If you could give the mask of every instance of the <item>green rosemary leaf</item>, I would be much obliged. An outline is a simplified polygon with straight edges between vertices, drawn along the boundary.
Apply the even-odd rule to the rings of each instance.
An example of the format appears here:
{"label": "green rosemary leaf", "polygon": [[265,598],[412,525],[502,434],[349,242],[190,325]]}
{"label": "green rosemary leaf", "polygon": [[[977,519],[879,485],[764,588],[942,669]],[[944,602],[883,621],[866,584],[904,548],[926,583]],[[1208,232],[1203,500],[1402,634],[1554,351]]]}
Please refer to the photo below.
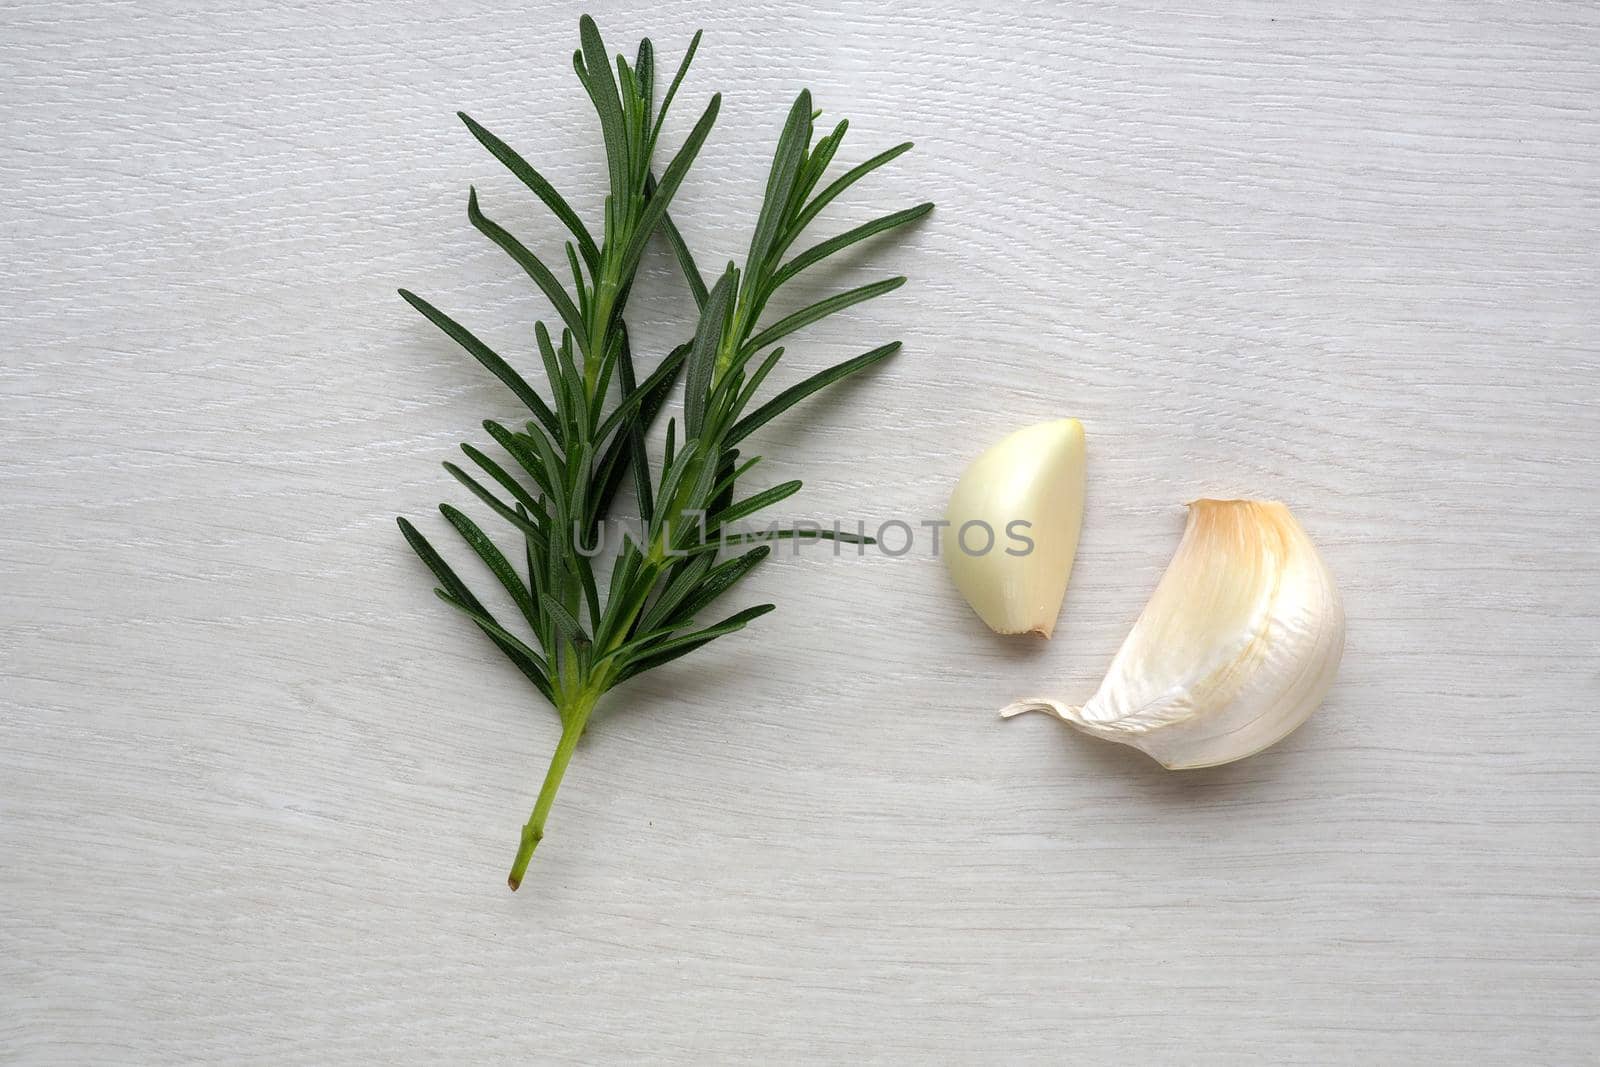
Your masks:
{"label": "green rosemary leaf", "polygon": [[533,437],[536,449],[558,491],[545,499],[549,509],[551,538],[546,557],[545,581],[547,590],[547,599],[566,603],[570,589],[568,559],[571,553],[570,534],[573,516],[563,464],[555,455],[549,443],[540,437]]}
{"label": "green rosemary leaf", "polygon": [[590,97],[599,118],[606,147],[612,196],[621,200],[628,193],[629,151],[620,104],[603,40],[593,19],[586,15],[580,18],[581,59],[578,64],[580,78]]}
{"label": "green rosemary leaf", "polygon": [[[669,377],[675,374],[677,367],[689,353],[689,346],[681,345],[665,358],[654,373],[640,387],[625,386],[624,398],[607,416],[598,427],[594,435],[597,440],[605,440],[618,427],[627,425],[636,412],[644,408],[649,397]],[[627,372],[630,379],[632,374],[631,352]]]}
{"label": "green rosemary leaf", "polygon": [[[524,533],[524,556],[530,594],[536,606],[542,601],[544,593],[541,577],[545,570],[543,543],[547,543],[547,539],[537,543],[533,537]],[[553,628],[541,614],[534,624],[535,633],[542,647],[552,651],[553,656],[556,647]],[[531,517],[519,503],[516,510],[525,521]],[[543,514],[542,519],[548,526],[548,516]]]}
{"label": "green rosemary leaf", "polygon": [[543,542],[544,534],[538,527],[502,501],[455,464],[446,461],[443,465],[448,472],[465,486],[484,503],[508,522],[522,530],[530,536]]}
{"label": "green rosemary leaf", "polygon": [[469,516],[449,504],[440,504],[440,511],[498,580],[529,623],[537,630],[539,619],[539,613],[527,587],[498,548]]}
{"label": "green rosemary leaf", "polygon": [[596,582],[590,561],[579,553],[573,562],[591,622],[602,619],[603,615]]}
{"label": "green rosemary leaf", "polygon": [[443,601],[465,614],[494,639],[530,679],[547,699],[555,703],[554,695],[545,671],[540,665],[542,661],[536,652],[504,628],[486,612],[458,600],[442,589],[434,589],[435,594]]}
{"label": "green rosemary leaf", "polygon": [[[697,525],[703,538],[705,527],[705,516],[709,509],[711,494],[721,468],[719,463],[711,461],[717,453],[708,448],[703,450],[695,466],[696,476],[690,487],[683,509],[685,513],[696,513],[697,523],[687,527],[691,530]],[[690,543],[686,532],[674,544]]]}
{"label": "green rosemary leaf", "polygon": [[639,43],[634,67],[637,81],[638,94],[646,117],[650,116],[653,103],[654,79],[654,57],[652,41],[648,38],[644,38]]}
{"label": "green rosemary leaf", "polygon": [[[606,598],[607,605],[619,602],[625,590],[636,575],[644,557],[630,538],[624,537],[618,548],[618,557],[609,577]],[[609,628],[620,621],[614,612],[605,612],[601,621],[595,625],[595,640],[603,644],[608,643],[610,637]]]}
{"label": "green rosemary leaf", "polygon": [[548,598],[541,604],[561,635],[576,646],[588,646],[591,642],[584,628],[558,599]]}
{"label": "green rosemary leaf", "polygon": [[608,355],[600,362],[587,413],[587,426],[596,427],[601,423],[611,379],[615,372],[620,348],[619,343],[622,337],[622,329],[619,325],[610,332],[611,342],[608,348]]}
{"label": "green rosemary leaf", "polygon": [[640,410],[640,423],[646,427],[652,424],[672,389],[691,349],[691,343],[686,342],[674,348],[658,365],[638,388],[647,395]]}
{"label": "green rosemary leaf", "polygon": [[741,389],[732,407],[732,414],[736,417],[743,412],[772,370],[781,359],[785,349],[781,346],[772,350]]}
{"label": "green rosemary leaf", "polygon": [[[624,433],[628,443],[631,468],[634,474],[636,495],[642,521],[649,524],[654,512],[649,463],[642,429],[638,420],[625,415],[628,420]],[[616,410],[622,411],[631,406],[636,408],[644,400],[645,392],[637,387],[628,336],[625,327],[621,332],[621,344],[618,359],[621,401]],[[606,435],[606,423],[596,435],[602,441]]]}
{"label": "green rosemary leaf", "polygon": [[463,443],[461,447],[463,452],[498,483],[509,492],[514,499],[534,514],[541,514],[544,510],[528,490],[493,459],[473,446],[469,443]]}
{"label": "green rosemary leaf", "polygon": [[[797,212],[798,208],[811,194],[832,161],[848,129],[848,120],[841,120],[830,134],[820,140],[808,156],[791,197],[791,216]],[[780,255],[784,249],[776,248]]]}
{"label": "green rosemary leaf", "polygon": [[425,300],[402,288],[398,292],[408,303],[455,341],[512,390],[535,415],[555,432],[559,424],[554,413],[532,387],[505,361],[469,331]]}
{"label": "green rosemary leaf", "polygon": [[[519,467],[528,474],[540,491],[547,495],[555,492],[542,463],[533,449],[533,434],[519,435],[493,420],[485,420],[482,425],[496,443],[514,459]],[[542,435],[543,431],[536,425],[529,423],[533,430]],[[543,507],[533,507],[536,514],[544,514]]]}
{"label": "green rosemary leaf", "polygon": [[653,194],[644,206],[636,231],[621,260],[624,272],[631,274],[636,267],[650,236],[665,213],[672,198],[680,186],[715,122],[720,105],[721,95],[715,94],[678,153],[664,171]]}
{"label": "green rosemary leaf", "polygon": [[894,354],[902,345],[897,340],[817,373],[784,391],[736,423],[728,433],[724,443],[730,446],[737,443],[752,432],[796,403],[830,384],[868,367]]}
{"label": "green rosemary leaf", "polygon": [[458,116],[477,140],[533,192],[572,233],[591,273],[598,271],[600,258],[598,249],[592,237],[575,212],[555,188],[519,154],[464,112],[458,112]]}
{"label": "green rosemary leaf", "polygon": [[[637,565],[630,570],[626,580],[618,584],[617,590],[607,601],[605,616],[596,628],[596,639],[606,651],[612,649],[634,631],[634,624],[658,581],[661,571],[661,564],[651,562],[641,556]],[[603,640],[599,635],[602,631],[605,635]]]}
{"label": "green rosemary leaf", "polygon": [[[474,607],[493,623],[493,619],[478,600],[419,531],[407,519],[399,518],[397,522],[408,544],[441,583],[457,601]],[[504,640],[479,621],[478,626],[502,652],[527,677],[553,706],[556,702],[548,680],[540,665],[541,661],[530,657],[513,643]]]}
{"label": "green rosemary leaf", "polygon": [[742,477],[762,460],[762,456],[755,456],[742,463],[735,466],[739,453],[737,449],[732,449],[725,453],[724,469],[719,473],[719,480],[712,492],[713,504],[710,512],[714,516],[731,501],[731,494],[737,479]]}
{"label": "green rosemary leaf", "polygon": [[750,350],[759,350],[804,327],[839,311],[900,288],[906,280],[904,275],[864,285],[827,298],[793,313],[763,330],[747,343]]}
{"label": "green rosemary leaf", "polygon": [[771,545],[762,544],[739,556],[725,561],[712,569],[690,598],[686,599],[671,619],[681,625],[686,623],[738,582],[751,570],[771,554]]}
{"label": "green rosemary leaf", "polygon": [[624,57],[620,54],[615,57],[615,62],[625,140],[630,147],[628,179],[628,187],[632,189],[634,180],[634,168],[638,161],[631,148],[639,143],[639,130],[644,121],[641,111],[634,73]]}
{"label": "green rosemary leaf", "polygon": [[685,77],[702,38],[702,31],[697,31],[692,38],[664,97],[649,139],[649,147],[652,151],[657,142],[668,111],[682,82]]}
{"label": "green rosemary leaf", "polygon": [[[669,397],[690,347],[685,343],[672,351],[638,389],[643,394],[635,421],[641,434],[651,426]],[[592,504],[590,522],[596,521],[606,515],[628,469],[631,446],[627,436],[619,434],[612,437],[596,466],[596,482],[600,489]],[[595,440],[603,440],[615,427],[610,427],[603,433],[595,433]]]}
{"label": "green rosemary leaf", "polygon": [[738,272],[730,263],[709,296],[700,316],[695,338],[687,360],[684,409],[686,441],[699,437],[704,423],[708,396],[715,370],[720,341],[725,330],[730,302],[738,285]]}
{"label": "green rosemary leaf", "polygon": [[703,309],[709,294],[702,276],[679,230],[669,215],[664,215],[662,221],[662,229],[679,264],[682,273],[689,287],[697,309]]}
{"label": "green rosemary leaf", "polygon": [[831,529],[815,529],[804,527],[789,527],[742,533],[723,534],[720,538],[721,545],[727,546],[789,540],[825,540],[848,544],[873,545],[877,543],[875,538],[842,530],[836,532]]}
{"label": "green rosemary leaf", "polygon": [[779,238],[788,209],[792,192],[811,141],[811,95],[803,89],[792,106],[780,137],[769,176],[763,206],[755,229],[746,263],[747,286],[754,286],[759,282],[775,241]]}
{"label": "green rosemary leaf", "polygon": [[[678,262],[681,271],[695,301],[697,310],[703,308],[708,296],[708,291],[702,276],[686,243],[670,214],[662,214],[661,228]],[[645,192],[647,197],[653,196],[656,188],[655,176],[651,175],[646,179]]]}
{"label": "green rosemary leaf", "polygon": [[786,499],[799,491],[803,483],[799,480],[791,480],[766,489],[727,507],[720,512],[711,516],[710,521],[714,527],[723,526],[749,516],[767,507]]}
{"label": "green rosemary leaf", "polygon": [[534,453],[543,469],[546,482],[554,488],[546,495],[546,500],[557,504],[564,503],[567,499],[564,467],[549,439],[541,434],[529,434],[533,445]]}
{"label": "green rosemary leaf", "polygon": [[555,418],[554,425],[546,424],[552,436],[563,442],[567,439],[568,427],[576,422],[575,414],[569,410],[571,393],[566,383],[566,377],[548,332],[542,321],[536,321],[534,330],[536,343],[555,404],[554,414]]}
{"label": "green rosemary leaf", "polygon": [[[542,568],[540,564],[546,542],[542,537],[537,539],[524,532],[525,565],[528,576],[528,585],[536,603],[539,598],[539,588],[538,576]],[[533,524],[532,515],[519,503],[516,510],[525,524]]]}
{"label": "green rosemary leaf", "polygon": [[678,492],[694,461],[701,450],[701,442],[697,440],[688,440],[669,466],[664,470],[658,497],[664,511],[672,506],[677,497]]}
{"label": "green rosemary leaf", "polygon": [[401,517],[396,520],[409,545],[445,588],[459,600],[481,608],[481,604],[470,590],[426,539],[409,520]]}
{"label": "green rosemary leaf", "polygon": [[[741,409],[736,400],[744,391],[745,379],[745,367],[756,354],[754,349],[744,347],[737,350],[733,357],[716,377],[716,382],[711,393],[710,408],[724,412],[723,415],[736,414]],[[781,359],[783,348],[779,346],[766,359],[771,360],[774,355]]]}
{"label": "green rosemary leaf", "polygon": [[880,233],[905,225],[922,217],[932,210],[932,203],[924,203],[917,206],[887,215],[863,224],[808,249],[783,266],[771,280],[768,291],[775,291],[786,282],[808,267],[860,241]]}
{"label": "green rosemary leaf", "polygon": [[[578,520],[588,514],[589,496],[592,490],[592,467],[594,447],[591,441],[585,440],[568,456],[568,476],[566,484],[571,487],[568,497],[568,515]],[[578,531],[570,528],[563,531],[563,536],[570,538]]]}
{"label": "green rosemary leaf", "polygon": [[592,661],[592,669],[600,669],[607,666],[613,661],[622,661],[631,656],[637,656],[649,650],[653,645],[657,645],[671,637],[675,631],[669,627],[650,631],[639,631],[636,636],[631,637],[624,643]]}
{"label": "green rosemary leaf", "polygon": [[831,183],[799,212],[787,233],[786,247],[833,200],[857,181],[913,148],[913,142],[905,142],[887,150],[856,166]]}
{"label": "green rosemary leaf", "polygon": [[742,629],[750,622],[774,609],[775,604],[762,604],[742,611],[715,625],[654,646],[637,658],[623,663],[617,678],[618,683],[639,673],[659,666],[702,646],[710,641]]}
{"label": "green rosemary leaf", "polygon": [[666,619],[670,618],[674,610],[699,586],[713,566],[714,557],[706,554],[687,561],[680,567],[639,620],[637,627],[642,632],[656,631]]}
{"label": "green rosemary leaf", "polygon": [[739,450],[730,449],[723,452],[717,468],[716,479],[710,491],[706,506],[706,515],[714,516],[732,503],[734,487],[738,479],[754,462],[739,465]]}
{"label": "green rosemary leaf", "polygon": [[569,327],[582,336],[583,321],[578,309],[550,270],[516,238],[482,213],[473,187],[469,192],[468,212],[470,221],[475,227],[509,255],[531,278],[550,301],[561,318]]}
{"label": "green rosemary leaf", "polygon": [[609,654],[622,644],[643,633],[635,624],[662,575],[661,565],[645,563],[634,573],[631,580],[620,592],[615,600],[608,602],[608,621],[607,638],[602,646],[608,662],[600,678],[619,666]]}
{"label": "green rosemary leaf", "polygon": [[566,393],[565,409],[571,413],[568,440],[578,440],[584,436],[584,429],[587,425],[588,407],[584,381],[584,372],[578,367],[578,354],[574,350],[572,330],[563,330],[561,342],[555,349],[561,372],[561,387]]}
{"label": "green rosemary leaf", "polygon": [[573,279],[575,291],[578,297],[577,303],[581,317],[587,318],[589,310],[589,294],[578,258],[572,242],[568,241],[564,245]]}
{"label": "green rosemary leaf", "polygon": [[[597,517],[606,515],[626,473],[629,449],[627,439],[619,435],[613,438],[596,467],[597,481],[601,488],[591,512]],[[637,417],[642,432],[652,425],[670,395],[684,361],[681,357],[665,365],[665,373],[660,383],[652,388],[648,381],[639,388],[646,394]],[[685,345],[681,352],[688,353]]]}

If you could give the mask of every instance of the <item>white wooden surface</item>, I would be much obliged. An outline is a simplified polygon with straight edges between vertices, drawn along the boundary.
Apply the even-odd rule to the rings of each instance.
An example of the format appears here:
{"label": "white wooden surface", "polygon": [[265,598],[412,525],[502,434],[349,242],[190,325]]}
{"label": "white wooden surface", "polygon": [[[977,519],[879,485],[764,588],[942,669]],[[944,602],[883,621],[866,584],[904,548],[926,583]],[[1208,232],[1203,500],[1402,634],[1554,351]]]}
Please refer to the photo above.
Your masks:
{"label": "white wooden surface", "polygon": [[[909,237],[815,278],[819,288],[904,270],[912,285],[793,346],[791,376],[899,335],[907,349],[883,371],[764,431],[769,477],[809,480],[791,515],[933,518],[964,461],[1016,425],[1072,413],[1090,430],[1092,500],[1064,623],[1049,646],[989,637],[928,557],[778,560],[745,593],[781,604],[759,627],[616,694],[581,748],[523,892],[502,880],[557,727],[519,678],[438,603],[392,521],[465,496],[437,466],[488,415],[514,415],[515,401],[394,297],[404,283],[445,305],[530,367],[531,287],[464,220],[466,185],[541,248],[558,232],[453,119],[465,107],[526,151],[589,213],[599,192],[597,136],[568,64],[579,8],[570,4],[175,3],[6,3],[0,40],[0,326],[0,1061],[23,1063],[639,1062],[1593,1062],[1600,994],[1600,669],[1596,666],[1600,501],[1600,11],[1578,3],[1278,4],[843,3],[822,14],[790,0],[591,5],[616,46],[649,32],[671,58],[697,25],[708,34],[685,100],[727,92],[721,121],[677,211],[704,264],[742,253],[782,109],[802,85],[853,124],[847,159],[913,137],[917,152],[862,189],[832,223],[931,197],[939,212]],[[1349,653],[1330,701],[1305,729],[1260,759],[1181,777],[1040,718],[1001,724],[992,711],[1022,692],[1089,693],[1176,544],[1184,499],[1206,493],[1289,500],[1339,575],[1350,615]],[[686,330],[682,292],[661,249],[635,302],[644,349],[659,353]]]}

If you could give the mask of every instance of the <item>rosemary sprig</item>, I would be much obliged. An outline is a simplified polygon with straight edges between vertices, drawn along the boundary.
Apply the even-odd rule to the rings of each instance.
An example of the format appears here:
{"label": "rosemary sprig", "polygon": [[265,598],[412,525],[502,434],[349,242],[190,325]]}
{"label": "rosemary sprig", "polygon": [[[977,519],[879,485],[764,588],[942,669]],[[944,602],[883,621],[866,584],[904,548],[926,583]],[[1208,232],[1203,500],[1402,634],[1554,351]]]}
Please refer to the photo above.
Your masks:
{"label": "rosemary sprig", "polygon": [[[497,580],[523,618],[513,628],[497,619],[410,521],[398,520],[404,536],[439,581],[438,596],[473,622],[556,708],[563,730],[532,814],[524,827],[508,883],[519,887],[574,749],[600,697],[616,685],[739,629],[774,607],[765,603],[703,625],[701,615],[770,553],[765,542],[721,560],[723,547],[761,539],[730,531],[732,525],[800,491],[795,480],[738,499],[737,484],[760,458],[740,459],[739,442],[809,394],[894,354],[900,342],[883,345],[812,376],[751,407],[784,351],[774,345],[803,327],[904,284],[901,276],[846,291],[763,324],[768,303],[793,276],[870,236],[903,226],[929,212],[931,203],[895,212],[785,258],[810,221],[851,185],[910,148],[908,143],[879,154],[822,187],[822,180],[846,133],[846,122],[817,139],[810,94],[801,91],[783,126],[744,269],[729,264],[709,289],[667,211],[715,120],[720,98],[714,95],[678,153],[656,179],[651,166],[666,115],[701,38],[696,34],[658,109],[654,105],[654,58],[650,41],[642,41],[633,64],[617,55],[614,73],[594,21],[584,16],[574,65],[599,117],[607,155],[609,188],[599,242],[551,184],[509,146],[463,113],[471,133],[545,204],[573,235],[565,249],[571,289],[517,238],[483,214],[474,191],[469,196],[468,219],[521,267],[550,301],[560,325],[559,340],[540,322],[534,335],[551,388],[548,401],[506,361],[448,315],[403,289],[401,295],[509,387],[533,415],[520,429],[488,420],[483,427],[510,463],[467,443],[461,449],[481,476],[448,462],[446,469],[520,537],[517,551],[508,554],[463,511],[441,504],[441,513]],[[667,237],[700,312],[695,334],[638,381],[625,320],[627,298],[649,239],[659,229]],[[633,471],[643,536],[622,538],[602,590],[595,567],[604,521],[623,478]],[[643,439],[681,372],[684,384],[682,432],[669,420],[665,455],[654,472]],[[790,528],[768,535],[786,538],[829,537],[829,532]]]}

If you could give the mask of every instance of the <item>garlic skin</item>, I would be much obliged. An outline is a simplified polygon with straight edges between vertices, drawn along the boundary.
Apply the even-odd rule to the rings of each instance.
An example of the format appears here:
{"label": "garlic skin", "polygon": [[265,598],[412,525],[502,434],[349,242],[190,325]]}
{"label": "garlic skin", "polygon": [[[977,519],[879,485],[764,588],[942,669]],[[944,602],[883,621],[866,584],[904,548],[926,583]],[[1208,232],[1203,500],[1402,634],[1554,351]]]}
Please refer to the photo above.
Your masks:
{"label": "garlic skin", "polygon": [[[978,457],[963,473],[951,495],[945,516],[949,524],[941,551],[956,586],[983,621],[998,634],[1032,632],[1050,638],[1064,599],[1081,529],[1085,478],[1084,430],[1079,420],[1068,418],[1034,425],[1010,434]],[[964,548],[980,549],[986,543],[985,527],[994,534],[987,553],[973,554]],[[1011,534],[1016,530],[1033,543],[1031,549]],[[983,523],[964,535],[963,531],[971,523]]]}
{"label": "garlic skin", "polygon": [[1332,577],[1304,530],[1281,502],[1201,499],[1191,503],[1184,536],[1152,598],[1119,651],[1098,691],[1081,709],[1043,698],[1019,701],[1001,711],[1003,718],[1034,710],[1047,711],[1084,733],[1141,749],[1168,769],[1195,769],[1227,763],[1260,752],[1298,728],[1321,703],[1333,682],[1344,646],[1346,617]]}

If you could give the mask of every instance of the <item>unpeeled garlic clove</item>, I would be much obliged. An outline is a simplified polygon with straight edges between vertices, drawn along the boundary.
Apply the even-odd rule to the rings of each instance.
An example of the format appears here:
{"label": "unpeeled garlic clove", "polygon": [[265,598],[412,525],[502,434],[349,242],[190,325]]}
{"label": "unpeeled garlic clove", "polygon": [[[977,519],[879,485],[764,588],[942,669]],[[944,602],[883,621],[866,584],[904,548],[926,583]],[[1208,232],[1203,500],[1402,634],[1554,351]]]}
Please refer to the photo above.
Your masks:
{"label": "unpeeled garlic clove", "polygon": [[1084,429],[1077,419],[1062,419],[1031,426],[1010,434],[974,460],[958,481],[947,506],[947,540],[942,553],[958,589],[986,624],[1000,634],[1031,632],[1050,637],[1064,599],[1081,528],[1085,475]]}
{"label": "unpeeled garlic clove", "polygon": [[1333,579],[1306,533],[1283,504],[1263,501],[1202,499],[1192,503],[1180,546],[1096,694],[1081,709],[1047,699],[1020,700],[1001,711],[1005,717],[1036,710],[1047,711],[1085,733],[1139,748],[1169,769],[1193,769],[1231,762],[1259,752],[1290,734],[1321,704],[1334,678],[1344,646],[1345,618]]}

